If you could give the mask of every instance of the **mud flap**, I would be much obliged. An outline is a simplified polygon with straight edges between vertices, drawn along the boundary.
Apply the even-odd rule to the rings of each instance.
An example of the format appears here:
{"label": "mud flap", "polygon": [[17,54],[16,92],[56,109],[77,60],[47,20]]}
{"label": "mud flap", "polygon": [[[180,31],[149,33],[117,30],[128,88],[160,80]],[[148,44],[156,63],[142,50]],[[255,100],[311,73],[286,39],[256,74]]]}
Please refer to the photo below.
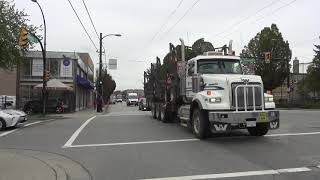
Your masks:
{"label": "mud flap", "polygon": [[269,129],[272,129],[270,130],[274,129],[278,129],[280,126],[279,119],[275,119],[277,120],[270,121],[269,124]]}

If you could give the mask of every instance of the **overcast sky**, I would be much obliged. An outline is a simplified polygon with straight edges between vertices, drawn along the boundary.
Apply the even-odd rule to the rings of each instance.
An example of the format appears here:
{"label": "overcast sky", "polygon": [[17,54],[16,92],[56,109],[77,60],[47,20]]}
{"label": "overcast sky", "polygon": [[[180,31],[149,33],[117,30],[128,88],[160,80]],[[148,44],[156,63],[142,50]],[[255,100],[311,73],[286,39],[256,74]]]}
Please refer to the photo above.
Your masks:
{"label": "overcast sky", "polygon": [[[118,58],[118,69],[109,71],[117,83],[117,89],[142,88],[143,78],[143,72],[157,56],[163,58],[168,51],[170,42],[178,45],[180,37],[184,38],[186,43],[190,46],[197,39],[202,38],[213,43],[214,47],[220,47],[231,39],[234,41],[234,46],[237,55],[252,37],[264,27],[269,26],[273,23],[277,24],[285,39],[289,41],[294,57],[298,57],[302,62],[310,62],[313,57],[313,44],[319,44],[320,27],[319,14],[320,0],[233,0],[226,1],[216,0],[119,0],[85,0],[87,6],[98,32],[103,34],[116,33],[121,33],[123,37],[108,37],[103,40],[107,58]],[[95,48],[86,35],[67,0],[38,0],[44,11],[47,23],[47,50],[54,51],[88,52],[98,68],[98,57]],[[42,19],[40,11],[36,4],[28,0],[13,0],[19,10],[23,10],[30,15],[30,23],[38,26],[42,24]],[[71,0],[72,3],[97,47],[100,44],[86,12],[82,0]],[[153,40],[152,39],[157,32],[161,32]],[[182,2],[175,12],[174,11],[180,2]]]}

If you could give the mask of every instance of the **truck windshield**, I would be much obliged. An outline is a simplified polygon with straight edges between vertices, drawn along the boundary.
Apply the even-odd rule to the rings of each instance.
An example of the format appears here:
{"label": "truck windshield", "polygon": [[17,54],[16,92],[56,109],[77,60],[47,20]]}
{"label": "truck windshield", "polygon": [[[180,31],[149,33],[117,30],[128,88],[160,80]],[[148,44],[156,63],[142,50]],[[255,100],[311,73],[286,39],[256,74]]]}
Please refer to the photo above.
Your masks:
{"label": "truck windshield", "polygon": [[138,99],[138,97],[136,96],[128,96],[128,99]]}
{"label": "truck windshield", "polygon": [[201,74],[242,74],[242,70],[241,68],[240,61],[239,60],[229,59],[206,59],[204,60],[198,60],[197,68],[197,72]]}

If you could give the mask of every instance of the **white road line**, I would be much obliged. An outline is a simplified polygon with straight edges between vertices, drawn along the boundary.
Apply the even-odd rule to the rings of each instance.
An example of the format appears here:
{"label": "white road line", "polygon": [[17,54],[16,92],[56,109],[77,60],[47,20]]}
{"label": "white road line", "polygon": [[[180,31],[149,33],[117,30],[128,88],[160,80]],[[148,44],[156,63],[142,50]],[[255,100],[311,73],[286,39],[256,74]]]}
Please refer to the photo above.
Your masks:
{"label": "white road line", "polygon": [[19,129],[12,129],[14,130],[7,131],[0,134],[0,137],[2,137],[12,133],[18,130]]}
{"label": "white road line", "polygon": [[277,172],[282,173],[288,173],[301,172],[305,172],[313,170],[312,169],[305,167],[302,167],[298,168],[294,168],[282,169],[278,169]]}
{"label": "white road line", "polygon": [[112,114],[100,115],[97,117],[111,117],[126,116],[143,116],[147,114],[141,114],[143,113],[137,114],[139,113],[131,113],[125,114],[121,113],[123,114]]}
{"label": "white road line", "polygon": [[[12,133],[20,129],[12,129],[14,130],[7,131],[0,134],[0,137],[2,137]],[[37,121],[35,122],[26,124],[21,127],[26,127],[36,124],[43,122],[45,121]]]}
{"label": "white road line", "polygon": [[189,176],[171,177],[161,178],[143,179],[146,180],[192,180],[211,179],[226,178],[241,177],[250,176],[269,175],[277,175],[282,173],[286,173],[303,172],[312,171],[312,170],[306,167],[301,167],[299,168],[290,168],[286,169],[270,170],[253,171],[241,172],[223,173],[217,174],[197,175]]}
{"label": "white road line", "polygon": [[295,136],[310,135],[315,135],[320,134],[320,132],[309,132],[307,133],[293,133],[279,134],[269,134],[264,136],[269,137],[273,137],[288,136]]}
{"label": "white road line", "polygon": [[[77,130],[63,147],[63,148],[90,147],[112,146],[134,145],[137,144],[146,144],[165,143],[181,142],[200,141],[200,140],[195,138],[189,139],[181,139],[169,140],[149,141],[138,141],[134,142],[114,143],[94,144],[73,145],[72,144],[77,136],[78,136],[80,132],[93,118],[90,118]],[[267,137],[273,137],[292,136],[296,136],[311,135],[315,135],[320,134],[320,132],[310,132],[308,133],[296,133],[278,134],[274,134],[264,135]],[[234,137],[216,137],[219,138],[243,138],[243,137],[250,138],[250,136],[236,136]],[[216,138],[213,138],[213,142],[214,140]]]}
{"label": "white road line", "polygon": [[27,127],[35,124],[37,124],[45,121],[35,121],[37,122],[30,123],[23,125],[23,127]]}
{"label": "white road line", "polygon": [[67,146],[70,147],[90,147],[107,146],[115,146],[128,145],[143,144],[147,144],[164,143],[181,142],[195,141],[199,141],[199,139],[178,139],[174,140],[170,140],[154,141],[144,141],[132,142],[116,143],[99,144],[91,144],[77,145]]}
{"label": "white road line", "polygon": [[71,147],[72,145],[72,144],[80,133],[85,127],[86,126],[97,116],[94,116],[92,117],[87,120],[74,132],[70,138],[65,144],[63,147],[63,148],[67,147]]}

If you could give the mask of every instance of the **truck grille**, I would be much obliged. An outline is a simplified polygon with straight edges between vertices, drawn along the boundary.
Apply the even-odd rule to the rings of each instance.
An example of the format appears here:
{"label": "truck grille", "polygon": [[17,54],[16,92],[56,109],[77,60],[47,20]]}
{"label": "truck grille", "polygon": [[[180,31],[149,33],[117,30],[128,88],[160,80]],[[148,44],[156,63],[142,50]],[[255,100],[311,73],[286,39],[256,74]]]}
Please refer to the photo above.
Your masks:
{"label": "truck grille", "polygon": [[[238,83],[233,83],[231,84],[232,92],[232,108],[234,109],[241,110],[245,110],[245,107],[247,106],[247,110],[252,110],[256,109],[257,110],[261,110],[262,108],[262,103],[263,91],[261,90],[262,86],[261,83],[249,83],[246,85],[247,84],[240,82],[236,82]],[[236,87],[238,87],[237,90],[237,92],[238,108],[236,108]],[[245,99],[244,89],[246,86],[246,106],[245,105]],[[253,88],[254,90],[254,95],[253,92]],[[255,98],[255,102],[254,104],[254,100]],[[255,104],[255,109],[254,107]]]}

